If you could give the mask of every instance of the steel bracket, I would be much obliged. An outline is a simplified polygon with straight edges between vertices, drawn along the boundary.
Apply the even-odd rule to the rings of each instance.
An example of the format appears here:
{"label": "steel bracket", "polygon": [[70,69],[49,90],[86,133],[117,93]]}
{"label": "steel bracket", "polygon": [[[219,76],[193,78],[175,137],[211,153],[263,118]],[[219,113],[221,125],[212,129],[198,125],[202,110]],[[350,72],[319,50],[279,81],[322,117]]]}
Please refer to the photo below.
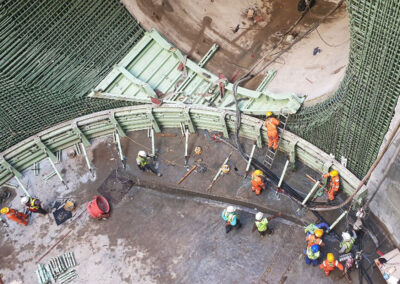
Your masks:
{"label": "steel bracket", "polygon": [[91,145],[88,139],[84,134],[79,128],[77,124],[78,123],[76,123],[72,125],[72,129],[74,133],[78,136],[81,141],[85,146],[89,146]]}
{"label": "steel bracket", "polygon": [[40,137],[39,137],[35,139],[35,142],[38,147],[55,163],[59,161],[58,160],[55,154],[49,150],[47,146],[41,141]]}
{"label": "steel bracket", "polygon": [[126,137],[126,135],[123,129],[115,117],[115,113],[113,112],[111,112],[110,119],[109,117],[111,123],[113,124],[116,130],[121,137]]}
{"label": "steel bracket", "polygon": [[22,178],[22,174],[11,165],[4,159],[5,158],[0,156],[0,165],[11,173],[13,174],[17,177],[21,179]]}
{"label": "steel bracket", "polygon": [[147,114],[151,124],[156,133],[160,133],[161,131],[161,130],[158,123],[157,122],[153,114],[153,109],[151,108],[149,108],[148,113],[149,114]]}
{"label": "steel bracket", "polygon": [[289,160],[292,165],[295,165],[296,159],[296,146],[298,142],[298,140],[293,140],[288,143],[289,156]]}
{"label": "steel bracket", "polygon": [[223,135],[225,138],[229,138],[229,134],[226,122],[226,112],[221,112],[219,119],[223,129]]}
{"label": "steel bracket", "polygon": [[261,131],[263,124],[264,126],[264,122],[260,122],[257,128],[256,134],[257,132],[256,143],[258,148],[262,148],[263,144],[262,146],[262,129]]}
{"label": "steel bracket", "polygon": [[195,133],[195,128],[192,120],[190,114],[190,108],[185,108],[183,113],[184,113],[185,120],[185,124],[188,126],[190,133]]}

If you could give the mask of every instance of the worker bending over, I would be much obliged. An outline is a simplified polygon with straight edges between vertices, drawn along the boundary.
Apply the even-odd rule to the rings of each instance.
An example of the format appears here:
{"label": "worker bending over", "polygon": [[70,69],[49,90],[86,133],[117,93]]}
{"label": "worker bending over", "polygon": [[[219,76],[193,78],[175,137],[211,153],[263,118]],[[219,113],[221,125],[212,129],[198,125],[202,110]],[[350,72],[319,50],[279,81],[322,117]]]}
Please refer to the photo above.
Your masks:
{"label": "worker bending over", "polygon": [[352,249],[354,243],[357,236],[354,230],[353,231],[353,237],[347,232],[343,232],[342,235],[343,241],[339,244],[340,248],[339,253],[349,253]]}
{"label": "worker bending over", "polygon": [[280,125],[280,121],[274,117],[273,116],[272,112],[268,111],[266,114],[267,119],[266,117],[265,125],[267,129],[268,142],[268,146],[269,148],[273,148],[275,151],[278,147],[278,142],[279,138],[278,133],[277,126]]}
{"label": "worker bending over", "polygon": [[19,212],[16,210],[6,207],[5,207],[0,210],[0,213],[5,215],[8,219],[16,222],[25,226],[29,225],[28,224],[28,215],[23,213]]}
{"label": "worker bending over", "polygon": [[305,261],[308,265],[312,263],[314,267],[318,265],[318,260],[320,256],[320,247],[317,245],[315,244],[310,247],[306,247],[308,248],[305,250],[304,249],[305,257]]}
{"label": "worker bending over", "polygon": [[264,216],[262,212],[258,212],[255,216],[255,222],[253,225],[252,233],[253,232],[254,232],[256,228],[257,230],[261,236],[265,236],[267,234],[269,235],[273,233],[273,230],[268,227],[268,224],[270,220],[272,220],[273,217],[268,217],[270,218],[264,217]]}
{"label": "worker bending over", "polygon": [[162,174],[156,171],[153,167],[149,162],[147,153],[145,151],[141,150],[142,151],[139,151],[136,159],[137,165],[141,171],[150,171],[158,176],[162,176]]}
{"label": "worker bending over", "polygon": [[339,175],[337,170],[333,170],[323,175],[323,178],[327,178],[331,177],[330,187],[328,191],[328,199],[330,200],[334,200],[335,196],[337,193],[339,189]]}
{"label": "worker bending over", "polygon": [[27,207],[27,208],[29,212],[38,213],[45,215],[48,213],[48,212],[41,207],[41,203],[40,200],[32,197],[27,196],[23,196],[25,197],[21,198],[21,204]]}
{"label": "worker bending over", "polygon": [[225,222],[226,233],[229,233],[233,227],[237,228],[238,230],[241,226],[241,225],[238,214],[233,206],[228,206],[227,208],[223,210],[222,215],[222,217]]}
{"label": "worker bending over", "polygon": [[343,266],[339,261],[335,260],[334,256],[332,253],[328,253],[327,255],[327,259],[320,265],[320,268],[324,270],[326,276],[329,276],[330,272],[337,268],[342,271],[343,271]]}
{"label": "worker bending over", "polygon": [[252,173],[251,177],[252,189],[252,191],[256,193],[256,195],[260,195],[262,190],[263,189],[265,188],[263,172],[260,170],[256,170]]}
{"label": "worker bending over", "polygon": [[316,229],[314,233],[315,234],[311,234],[307,235],[306,240],[307,244],[308,242],[308,247],[310,247],[314,245],[323,246],[325,245],[322,240],[323,230],[324,229]]}
{"label": "worker bending over", "polygon": [[314,224],[315,223],[310,224],[305,228],[305,232],[307,235],[307,236],[311,234],[315,234],[315,231],[318,229],[328,230],[331,228],[324,222],[320,222],[322,223]]}

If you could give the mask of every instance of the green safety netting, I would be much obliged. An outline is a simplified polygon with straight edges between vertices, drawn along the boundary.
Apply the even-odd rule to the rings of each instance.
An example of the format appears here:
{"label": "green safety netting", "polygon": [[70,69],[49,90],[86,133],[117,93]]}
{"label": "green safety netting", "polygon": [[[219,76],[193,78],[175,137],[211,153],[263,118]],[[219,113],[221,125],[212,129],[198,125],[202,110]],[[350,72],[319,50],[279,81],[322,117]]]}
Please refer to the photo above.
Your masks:
{"label": "green safety netting", "polygon": [[48,127],[69,119],[93,112],[128,105],[124,102],[90,99],[85,96],[90,89],[97,85],[111,69],[135,44],[144,35],[144,30],[117,0],[43,0],[39,1],[25,0],[0,1],[0,143],[0,151]]}
{"label": "green safety netting", "polygon": [[348,159],[347,166],[351,171],[359,177],[365,175],[377,156],[381,144],[391,122],[400,92],[400,1],[394,0],[381,1],[359,0],[347,0],[348,11],[350,18],[351,46],[349,62],[345,77],[335,95],[327,100],[315,106],[305,108],[292,117],[288,124],[289,129],[328,153],[333,153],[338,161],[343,156]]}

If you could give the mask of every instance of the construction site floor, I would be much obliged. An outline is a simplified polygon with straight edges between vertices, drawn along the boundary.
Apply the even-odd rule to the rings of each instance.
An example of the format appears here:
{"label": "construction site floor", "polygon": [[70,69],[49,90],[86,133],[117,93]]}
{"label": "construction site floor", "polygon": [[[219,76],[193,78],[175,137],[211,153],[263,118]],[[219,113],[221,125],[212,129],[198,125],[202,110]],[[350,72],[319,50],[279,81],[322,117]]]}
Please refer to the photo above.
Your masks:
{"label": "construction site floor", "polygon": [[[303,251],[305,247],[304,225],[318,221],[312,213],[298,209],[297,205],[284,196],[277,197],[272,184],[267,183],[267,190],[258,196],[251,192],[249,178],[244,178],[245,163],[234,150],[229,163],[231,172],[219,178],[209,193],[206,190],[222,163],[232,150],[228,145],[213,140],[210,133],[203,131],[190,136],[189,145],[190,157],[188,167],[184,165],[184,153],[185,141],[180,132],[172,131],[166,137],[157,136],[155,145],[158,153],[155,164],[163,177],[139,171],[135,161],[138,150],[151,151],[151,140],[145,131],[137,131],[122,139],[122,149],[127,161],[124,169],[112,137],[96,139],[88,150],[90,161],[95,168],[94,175],[89,172],[83,154],[70,159],[67,155],[68,150],[63,151],[62,160],[57,166],[67,183],[68,189],[55,176],[45,182],[43,178],[53,171],[47,160],[40,163],[40,173],[36,177],[31,169],[24,172],[23,183],[27,185],[30,193],[42,200],[45,208],[50,209],[55,201],[74,200],[77,206],[71,219],[57,226],[51,213],[47,216],[33,215],[27,228],[8,220],[9,227],[1,226],[0,245],[1,272],[5,283],[37,283],[35,272],[38,260],[45,255],[39,263],[47,263],[49,259],[69,251],[74,251],[78,264],[75,268],[79,276],[73,283],[304,283],[347,283],[339,271],[333,272],[330,277],[325,277],[322,269],[305,265]],[[93,220],[86,211],[86,203],[99,194],[103,194],[111,203],[111,216],[106,220]],[[306,193],[313,185],[305,176],[305,172],[317,178],[317,174],[297,162],[297,171],[287,173],[285,181],[298,190]],[[255,214],[259,210],[271,215],[281,211],[282,216],[269,222],[275,233],[270,236],[260,237],[257,232],[251,233]],[[229,204],[234,204],[239,209],[242,228],[226,234],[220,211]],[[366,259],[362,262],[373,283],[384,283],[383,278],[369,262],[377,256],[371,241],[365,236],[363,243]],[[10,190],[13,196],[0,205],[22,210],[19,200],[23,192],[19,188]],[[325,237],[324,259],[328,251],[338,256],[338,241],[332,233]],[[391,247],[390,243],[378,229],[376,233],[382,244],[381,250],[386,253]],[[285,161],[285,156],[278,156],[272,169],[279,176]],[[195,164],[200,167],[178,186],[177,181]],[[322,215],[330,224],[338,217],[341,211]],[[202,146],[203,152],[200,156],[194,155],[194,146]],[[334,229],[340,234],[347,224],[343,221]],[[354,283],[358,282],[358,270],[350,273]],[[255,157],[260,160],[265,149],[257,149]],[[243,139],[245,151],[249,153],[251,143]],[[339,194],[338,199],[345,198]]]}

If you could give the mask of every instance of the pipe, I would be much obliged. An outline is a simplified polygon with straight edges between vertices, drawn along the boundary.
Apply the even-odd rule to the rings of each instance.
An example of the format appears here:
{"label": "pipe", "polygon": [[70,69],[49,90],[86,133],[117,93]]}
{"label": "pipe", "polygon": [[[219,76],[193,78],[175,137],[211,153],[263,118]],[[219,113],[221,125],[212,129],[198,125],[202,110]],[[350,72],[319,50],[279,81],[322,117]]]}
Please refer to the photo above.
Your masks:
{"label": "pipe", "polygon": [[84,155],[86,162],[90,172],[92,172],[92,168],[88,157],[87,152],[83,143],[80,143],[80,145],[82,149],[82,151]]}
{"label": "pipe", "polygon": [[231,152],[225,160],[219,169],[217,173],[213,179],[212,182],[207,189],[208,192],[212,187],[219,176],[222,172],[222,171],[221,167],[227,163],[230,158],[230,156],[231,156],[233,152]]}
{"label": "pipe", "polygon": [[151,130],[152,146],[152,154],[154,158],[156,153],[155,144],[155,135],[153,127]]}
{"label": "pipe", "polygon": [[188,163],[188,147],[189,133],[188,129],[186,129],[185,134],[185,165],[189,164]]}
{"label": "pipe", "polygon": [[117,143],[119,153],[121,161],[124,161],[124,156],[122,150],[120,139],[120,137],[118,133],[116,131],[115,133],[115,139]]}
{"label": "pipe", "polygon": [[343,219],[348,212],[347,210],[343,212],[337,219],[330,227],[328,231],[327,229],[328,234],[341,220],[342,219]]}
{"label": "pipe", "polygon": [[52,158],[48,157],[49,161],[58,177],[63,184],[67,187],[67,186],[61,175],[57,169],[54,163],[51,159]]}
{"label": "pipe", "polygon": [[301,204],[302,205],[304,206],[308,200],[315,191],[319,185],[320,183],[320,181],[317,181],[313,186],[312,188],[305,198]]}
{"label": "pipe", "polygon": [[22,183],[20,179],[16,176],[15,177],[15,178],[20,186],[24,192],[26,196],[31,197],[27,190]]}
{"label": "pipe", "polygon": [[283,181],[283,179],[287,170],[289,164],[289,160],[287,160],[285,164],[284,168],[279,181],[277,187],[280,188]]}

